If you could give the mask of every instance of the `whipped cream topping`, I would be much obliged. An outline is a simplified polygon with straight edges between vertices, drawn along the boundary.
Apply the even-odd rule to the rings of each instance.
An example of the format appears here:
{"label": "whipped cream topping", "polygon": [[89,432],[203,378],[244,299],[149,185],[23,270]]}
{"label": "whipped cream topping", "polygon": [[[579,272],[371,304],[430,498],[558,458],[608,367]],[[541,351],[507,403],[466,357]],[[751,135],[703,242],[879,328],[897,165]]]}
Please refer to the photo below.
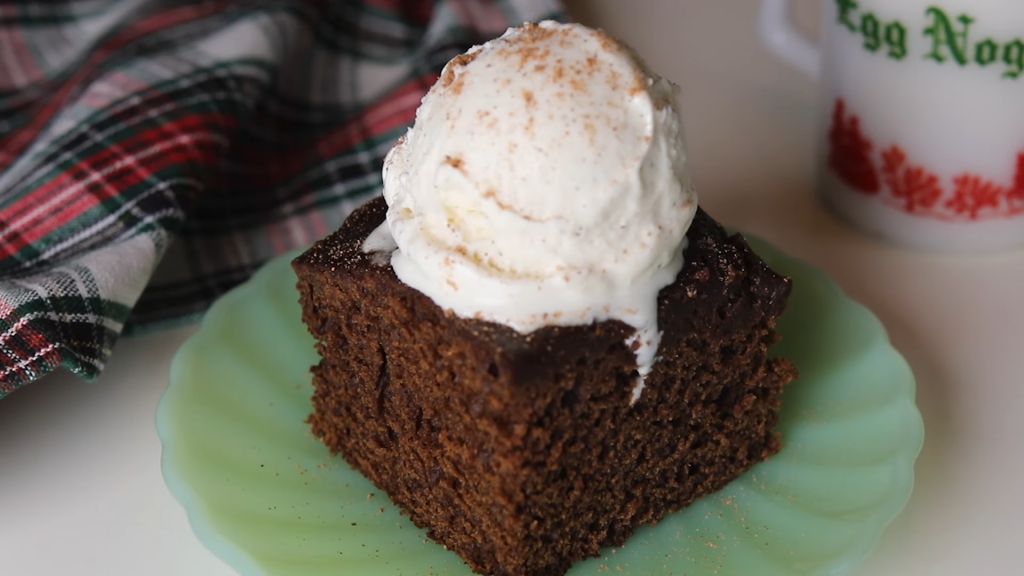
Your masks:
{"label": "whipped cream topping", "polygon": [[363,244],[366,251],[394,249],[390,261],[399,279],[459,316],[499,322],[525,334],[546,325],[573,325],[616,318],[637,329],[629,343],[637,355],[639,378],[631,399],[639,399],[644,377],[653,367],[660,336],[657,324],[657,295],[682,269],[685,234],[698,206],[689,178],[674,85],[650,72],[634,53],[605,34],[579,25],[547,21],[509,29],[504,35],[451,60],[421,103],[414,125],[386,156],[383,173],[388,220]]}

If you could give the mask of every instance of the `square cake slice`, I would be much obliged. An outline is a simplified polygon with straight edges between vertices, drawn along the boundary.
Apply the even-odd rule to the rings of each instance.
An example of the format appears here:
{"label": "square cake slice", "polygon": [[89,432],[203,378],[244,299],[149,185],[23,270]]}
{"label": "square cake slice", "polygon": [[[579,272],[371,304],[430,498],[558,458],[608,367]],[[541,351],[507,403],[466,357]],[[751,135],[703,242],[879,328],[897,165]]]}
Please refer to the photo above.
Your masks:
{"label": "square cake slice", "polygon": [[322,359],[313,369],[314,411],[309,420],[315,435],[380,488],[436,541],[459,554],[477,573],[501,576],[561,575],[577,560],[597,554],[601,547],[621,545],[639,525],[649,524],[718,489],[781,448],[776,426],[782,386],[796,374],[788,360],[769,356],[776,320],[785,308],[791,281],[771,271],[738,234],[730,236],[700,209],[688,232],[683,271],[658,296],[658,325],[663,332],[657,359],[638,400],[630,402],[637,378],[635,353],[626,344],[635,329],[617,319],[578,326],[551,326],[523,335],[504,325],[454,316],[397,278],[386,258],[362,250],[363,241],[385,218],[386,202],[376,198],[354,212],[340,229],[294,260],[303,314]]}

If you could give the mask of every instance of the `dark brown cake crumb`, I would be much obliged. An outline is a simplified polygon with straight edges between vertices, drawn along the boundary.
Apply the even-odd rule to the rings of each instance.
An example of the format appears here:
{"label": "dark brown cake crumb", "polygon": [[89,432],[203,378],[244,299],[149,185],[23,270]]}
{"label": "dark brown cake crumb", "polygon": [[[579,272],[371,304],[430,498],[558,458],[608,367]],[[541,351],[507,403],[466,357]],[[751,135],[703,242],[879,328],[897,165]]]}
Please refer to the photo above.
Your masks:
{"label": "dark brown cake crumb", "polygon": [[582,326],[546,327],[524,336],[502,325],[445,314],[431,299],[399,281],[390,267],[378,265],[360,249],[363,239],[384,219],[385,203],[377,198],[352,214],[342,228],[295,260],[304,321],[317,341],[322,360],[314,368],[314,412],[309,419],[314,434],[387,493],[429,536],[462,556],[475,572],[499,576],[562,575],[574,561],[597,554],[601,547],[621,545],[637,526],[652,523],[721,487],[781,447],[775,428],[781,387],[796,374],[788,360],[770,357],[767,350],[777,337],[773,329],[790,293],[790,282],[769,269],[739,235],[729,236],[701,210],[689,230],[684,267],[675,283],[660,291],[658,324],[664,332],[655,366],[637,403],[630,405],[637,361],[625,343],[634,329],[616,320]]}

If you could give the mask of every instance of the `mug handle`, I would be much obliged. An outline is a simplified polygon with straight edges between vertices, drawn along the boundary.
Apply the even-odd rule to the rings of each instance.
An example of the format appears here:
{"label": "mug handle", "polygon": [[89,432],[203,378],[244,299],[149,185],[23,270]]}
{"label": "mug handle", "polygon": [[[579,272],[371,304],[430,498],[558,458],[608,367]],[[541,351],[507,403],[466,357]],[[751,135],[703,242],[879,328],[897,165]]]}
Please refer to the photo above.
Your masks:
{"label": "mug handle", "polygon": [[759,21],[759,32],[762,40],[768,49],[776,55],[815,80],[820,76],[821,64],[821,50],[805,35],[793,26],[790,16],[790,0],[762,0]]}

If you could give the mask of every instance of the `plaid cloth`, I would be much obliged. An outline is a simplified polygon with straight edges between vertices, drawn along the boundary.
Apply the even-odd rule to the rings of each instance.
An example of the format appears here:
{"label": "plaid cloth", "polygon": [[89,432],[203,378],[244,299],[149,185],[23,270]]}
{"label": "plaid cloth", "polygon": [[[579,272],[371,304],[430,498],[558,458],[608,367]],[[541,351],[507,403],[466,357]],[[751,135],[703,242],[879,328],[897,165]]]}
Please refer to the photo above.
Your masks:
{"label": "plaid cloth", "polygon": [[421,98],[450,57],[503,32],[507,26],[561,15],[557,0],[412,0],[228,1],[97,0],[13,2],[0,0],[0,397],[62,365],[89,380],[99,374],[119,335],[195,321],[214,298],[243,281],[272,256],[307,244],[333,230],[351,209],[380,191],[382,157],[412,119]]}

